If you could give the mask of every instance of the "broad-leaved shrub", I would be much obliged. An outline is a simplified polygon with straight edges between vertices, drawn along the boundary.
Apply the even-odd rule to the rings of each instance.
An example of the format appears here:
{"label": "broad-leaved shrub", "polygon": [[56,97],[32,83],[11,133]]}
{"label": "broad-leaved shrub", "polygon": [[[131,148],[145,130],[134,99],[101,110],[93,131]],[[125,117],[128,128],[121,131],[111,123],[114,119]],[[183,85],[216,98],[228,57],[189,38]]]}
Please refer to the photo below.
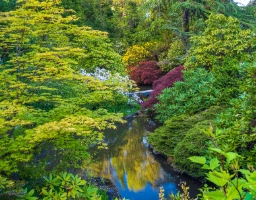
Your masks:
{"label": "broad-leaved shrub", "polygon": [[221,95],[221,91],[215,87],[215,80],[213,74],[202,68],[197,68],[199,69],[183,71],[184,73],[183,77],[184,81],[182,82],[175,82],[173,87],[164,89],[162,92],[162,94],[157,97],[159,101],[154,107],[155,111],[157,114],[157,119],[163,122],[163,121],[167,120],[172,116],[176,116],[182,114],[192,114],[196,112],[201,111],[214,105],[218,105],[220,103]]}
{"label": "broad-leaved shrub", "polygon": [[154,57],[155,51],[156,51],[155,47],[157,46],[157,43],[153,42],[148,42],[141,45],[134,45],[128,48],[122,59],[122,61],[125,65],[126,66],[138,66],[140,62],[148,60],[152,60]]}
{"label": "broad-leaved shrub", "polygon": [[247,61],[252,59],[251,52],[253,48],[253,35],[251,30],[242,30],[239,23],[238,19],[230,17],[227,17],[222,14],[218,14],[216,15],[212,14],[206,22],[207,26],[202,35],[195,36],[191,38],[192,44],[191,48],[189,52],[189,56],[186,61],[185,66],[187,68],[191,68],[204,67],[210,69],[215,66],[215,67],[219,67],[226,63]]}

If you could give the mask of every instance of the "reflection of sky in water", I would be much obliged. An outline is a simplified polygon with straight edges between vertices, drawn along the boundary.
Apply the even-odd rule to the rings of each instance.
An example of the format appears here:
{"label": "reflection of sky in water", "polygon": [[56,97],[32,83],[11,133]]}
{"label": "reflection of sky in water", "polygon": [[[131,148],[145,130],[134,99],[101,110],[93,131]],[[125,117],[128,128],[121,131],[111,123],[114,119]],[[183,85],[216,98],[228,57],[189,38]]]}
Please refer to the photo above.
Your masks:
{"label": "reflection of sky in water", "polygon": [[159,187],[163,187],[167,198],[170,193],[176,194],[179,188],[180,190],[179,183],[185,181],[195,192],[199,185],[193,180],[175,172],[170,165],[166,164],[166,159],[161,160],[149,150],[148,146],[147,137],[148,133],[153,130],[155,125],[152,120],[142,119],[135,119],[129,122],[125,125],[120,125],[117,130],[108,132],[105,133],[106,138],[105,138],[108,143],[109,150],[102,150],[98,151],[98,157],[99,165],[94,166],[94,170],[97,175],[102,177],[111,179],[118,189],[122,197],[132,200],[158,200]]}
{"label": "reflection of sky in water", "polygon": [[[152,187],[153,186],[149,183],[147,183],[145,187],[141,190],[137,191],[129,190],[127,182],[128,182],[127,178],[127,174],[125,173],[124,177],[125,183],[124,189],[122,186],[119,180],[117,178],[115,182],[119,192],[121,195],[123,197],[130,200],[158,200],[159,198],[158,199],[159,188],[156,189]],[[166,183],[161,186],[164,188],[166,198],[169,194],[173,193],[175,194],[177,193],[177,189],[174,183]]]}

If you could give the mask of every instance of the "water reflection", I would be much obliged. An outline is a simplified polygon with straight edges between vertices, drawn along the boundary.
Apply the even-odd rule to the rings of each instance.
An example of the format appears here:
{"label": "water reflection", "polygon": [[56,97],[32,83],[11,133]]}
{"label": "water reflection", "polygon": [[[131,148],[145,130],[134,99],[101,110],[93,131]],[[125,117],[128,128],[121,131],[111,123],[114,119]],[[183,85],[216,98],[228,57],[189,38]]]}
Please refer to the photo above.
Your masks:
{"label": "water reflection", "polygon": [[143,199],[154,200],[158,199],[159,186],[163,186],[166,194],[177,193],[178,184],[180,183],[180,175],[173,171],[171,171],[171,167],[164,162],[164,160],[160,161],[158,157],[151,152],[148,148],[147,135],[156,128],[156,124],[151,120],[144,118],[139,118],[129,121],[124,125],[118,125],[117,130],[105,131],[105,139],[108,144],[109,150],[99,150],[93,149],[92,151],[96,151],[95,160],[97,161],[92,168],[96,176],[99,176],[111,179],[118,188],[121,195],[131,200]]}

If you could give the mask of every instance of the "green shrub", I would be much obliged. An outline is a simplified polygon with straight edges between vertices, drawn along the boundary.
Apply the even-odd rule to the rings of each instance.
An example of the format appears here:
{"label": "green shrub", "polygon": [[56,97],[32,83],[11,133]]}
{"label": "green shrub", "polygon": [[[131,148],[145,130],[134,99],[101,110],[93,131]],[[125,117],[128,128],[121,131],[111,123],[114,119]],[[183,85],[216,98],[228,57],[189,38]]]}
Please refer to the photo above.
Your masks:
{"label": "green shrub", "polygon": [[196,112],[201,111],[214,105],[219,105],[222,93],[219,89],[215,87],[215,79],[212,73],[209,72],[201,68],[193,70],[183,71],[184,77],[183,75],[184,82],[176,82],[173,87],[165,89],[161,92],[163,93],[158,96],[159,103],[155,105],[155,111],[157,114],[157,119],[162,122],[168,119],[173,116],[177,116],[183,114],[192,114]]}
{"label": "green shrub", "polygon": [[[0,196],[1,199],[13,199],[36,200],[41,200],[39,199],[48,200],[52,199],[65,200],[77,199],[92,200],[107,200],[109,199],[106,193],[106,191],[102,190],[95,186],[87,182],[77,175],[74,175],[70,173],[64,172],[60,172],[62,173],[52,175],[51,173],[48,177],[43,176],[43,180],[36,183],[36,185],[32,185],[33,189],[29,191],[28,188],[23,189],[21,188],[17,190],[17,188],[7,188],[11,191],[5,190],[7,191],[1,191]],[[30,184],[26,186],[32,186]],[[1,176],[0,179],[1,181]]]}
{"label": "green shrub", "polygon": [[211,120],[215,118],[216,114],[220,113],[220,112],[224,109],[218,106],[214,106],[212,107],[199,113],[195,114],[191,116],[187,115],[181,115],[173,117],[166,121],[165,122],[163,126],[155,130],[155,132],[149,135],[148,142],[153,146],[155,150],[165,155],[170,156],[174,156],[174,150],[178,144],[185,137],[187,132],[191,129],[195,127],[197,123],[207,120]]}
{"label": "green shrub", "polygon": [[240,67],[238,63],[227,63],[222,67],[214,67],[211,71],[212,75],[213,74],[215,81],[214,86],[215,84],[215,87],[220,89],[221,95],[221,102],[229,103],[230,99],[238,97],[240,90],[239,88],[243,81],[242,79],[242,75],[240,71],[241,65]]}
{"label": "green shrub", "polygon": [[196,163],[191,163],[188,159],[189,157],[194,156],[206,156],[208,147],[207,143],[210,139],[204,134],[202,130],[205,128],[209,128],[210,125],[213,124],[213,120],[206,120],[196,124],[193,128],[186,132],[184,137],[181,142],[179,142],[177,146],[174,150],[174,159],[173,161],[174,167],[191,176],[197,178],[202,178],[205,176],[206,170],[202,169],[200,164]]}
{"label": "green shrub", "polygon": [[170,47],[167,54],[167,58],[165,59],[161,59],[161,61],[159,63],[160,69],[163,71],[168,72],[176,67],[177,67],[184,64],[184,60],[186,51],[184,46],[181,40],[174,40],[170,45]]}
{"label": "green shrub", "polygon": [[219,147],[225,151],[230,151],[237,152],[244,157],[243,161],[244,167],[249,163],[255,166],[256,160],[256,119],[256,97],[256,64],[245,64],[241,66],[240,74],[241,78],[241,83],[239,89],[238,87],[240,93],[239,97],[235,98],[230,101],[227,109],[216,118],[216,125],[218,133],[221,137],[215,140],[219,142]]}
{"label": "green shrub", "polygon": [[210,69],[213,67],[221,67],[228,61],[229,63],[240,62],[248,61],[252,59],[251,53],[253,48],[253,35],[251,30],[242,30],[239,23],[238,19],[230,17],[226,17],[225,15],[221,14],[216,15],[212,14],[206,22],[207,26],[202,35],[192,37],[191,39],[193,46],[190,48],[189,55],[186,60],[185,64],[185,68],[191,68],[204,67]]}

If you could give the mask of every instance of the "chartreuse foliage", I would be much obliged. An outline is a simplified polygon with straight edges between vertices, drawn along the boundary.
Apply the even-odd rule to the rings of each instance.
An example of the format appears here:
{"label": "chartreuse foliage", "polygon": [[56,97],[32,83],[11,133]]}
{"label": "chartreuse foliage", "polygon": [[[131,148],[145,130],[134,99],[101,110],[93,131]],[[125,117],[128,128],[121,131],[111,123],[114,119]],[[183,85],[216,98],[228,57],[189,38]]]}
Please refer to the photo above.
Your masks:
{"label": "chartreuse foliage", "polygon": [[122,59],[122,62],[127,66],[131,66],[138,65],[140,61],[145,61],[147,57],[149,54],[148,50],[146,49],[142,46],[136,45],[131,46],[133,47],[128,48],[125,54]]}
{"label": "chartreuse foliage", "polygon": [[163,122],[163,121],[167,120],[172,116],[177,116],[183,114],[192,114],[210,107],[211,106],[219,104],[221,101],[221,96],[220,89],[216,88],[214,84],[215,84],[215,80],[213,74],[209,72],[202,68],[197,68],[199,69],[183,71],[183,76],[184,82],[178,82],[174,83],[173,87],[164,89],[158,97],[159,103],[154,106],[155,110],[157,114],[157,119]]}
{"label": "chartreuse foliage", "polygon": [[133,66],[137,67],[138,66],[140,62],[154,59],[154,52],[158,50],[155,49],[157,48],[159,44],[155,42],[148,42],[141,45],[134,45],[128,48],[125,53],[122,59],[122,63],[123,62],[125,66]]}
{"label": "chartreuse foliage", "polygon": [[[73,68],[77,67],[76,63],[79,63],[79,68],[84,68],[87,70],[93,70],[97,67],[106,68],[113,71],[124,72],[121,61],[121,57],[113,51],[106,32],[97,31],[85,26],[79,27],[71,23],[77,20],[76,15],[68,15],[64,17],[61,16],[67,11],[71,11],[60,7],[59,5],[61,1],[38,2],[40,1],[30,1],[21,1],[21,8],[1,14],[1,24],[3,24],[0,35],[2,58],[5,62],[10,53],[16,53],[18,57],[22,54],[26,53],[26,58],[35,63],[47,62],[49,65],[58,64],[57,60],[63,60],[57,65],[65,65],[63,58],[71,58],[74,60],[69,64],[73,63]],[[55,74],[57,70],[48,70]],[[15,48],[16,52],[13,51]]]}
{"label": "chartreuse foliage", "polygon": [[207,26],[202,35],[194,36],[191,38],[192,46],[189,51],[189,55],[185,63],[185,68],[191,68],[204,67],[210,69],[216,67],[224,67],[227,65],[231,66],[235,63],[247,61],[251,61],[252,59],[253,39],[253,33],[250,29],[244,30],[240,29],[239,20],[231,17],[227,17],[222,14],[214,15],[212,14],[206,22]]}
{"label": "chartreuse foliage", "polygon": [[[21,7],[9,12],[1,13],[0,44],[1,61],[0,70],[0,167],[1,190],[12,189],[13,182],[7,180],[13,172],[19,172],[20,178],[35,177],[41,177],[46,169],[46,165],[42,165],[36,170],[29,170],[40,165],[33,157],[49,147],[55,151],[56,161],[61,164],[55,168],[59,170],[65,170],[71,167],[78,167],[87,161],[90,156],[87,152],[89,145],[98,144],[104,147],[102,143],[103,135],[102,131],[107,128],[115,128],[115,122],[122,122],[121,114],[109,113],[106,109],[110,110],[111,105],[116,106],[116,101],[122,105],[128,100],[117,92],[118,83],[105,83],[92,77],[80,75],[76,70],[82,66],[92,71],[95,65],[109,68],[116,59],[107,42],[107,38],[104,33],[92,30],[88,27],[78,27],[71,24],[77,17],[71,16],[63,17],[64,9],[59,6],[60,1],[53,0],[45,1],[30,0],[21,2]],[[105,64],[101,61],[95,64],[86,63],[94,55],[98,58],[104,57],[104,61],[110,65]],[[122,71],[119,64],[113,67],[112,71]],[[108,51],[104,56],[101,51]]]}

